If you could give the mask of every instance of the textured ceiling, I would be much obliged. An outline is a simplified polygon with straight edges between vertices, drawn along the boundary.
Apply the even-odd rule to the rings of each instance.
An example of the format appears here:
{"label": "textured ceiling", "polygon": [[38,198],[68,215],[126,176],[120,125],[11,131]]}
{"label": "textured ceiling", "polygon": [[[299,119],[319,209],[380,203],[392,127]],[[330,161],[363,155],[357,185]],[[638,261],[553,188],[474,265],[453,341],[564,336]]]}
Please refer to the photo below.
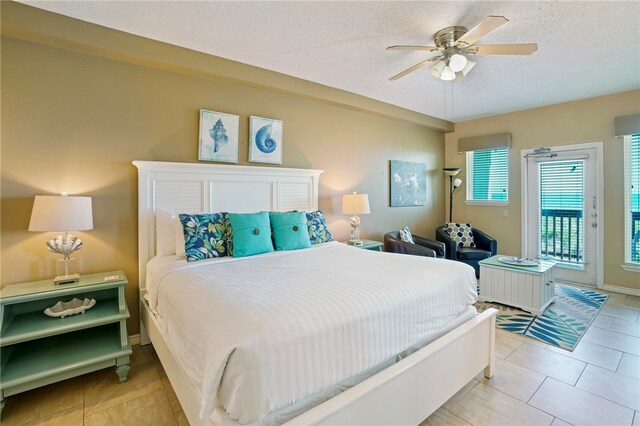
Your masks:
{"label": "textured ceiling", "polygon": [[[423,2],[383,1],[320,2],[314,1],[279,2],[76,1],[22,1],[33,6],[134,34],[268,69],[352,92],[436,117],[458,121],[602,95],[640,88],[640,1],[569,1],[463,2],[445,1]],[[431,76],[426,68],[391,83],[387,78],[433,54],[423,52],[385,51],[386,46],[396,44],[432,44],[433,33],[452,24],[472,27],[489,15],[503,15],[511,21],[476,44],[519,43],[538,42],[539,50],[530,56],[474,56],[477,65],[462,82],[445,83]]]}

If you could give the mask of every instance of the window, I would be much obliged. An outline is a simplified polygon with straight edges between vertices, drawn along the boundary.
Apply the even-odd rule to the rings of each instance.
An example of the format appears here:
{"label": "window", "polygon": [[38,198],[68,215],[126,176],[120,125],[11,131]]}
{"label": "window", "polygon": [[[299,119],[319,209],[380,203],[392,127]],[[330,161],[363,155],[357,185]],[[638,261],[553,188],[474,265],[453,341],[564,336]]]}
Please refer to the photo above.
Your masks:
{"label": "window", "polygon": [[625,180],[625,262],[640,265],[640,134],[637,134],[629,136],[625,136],[625,151],[624,156]]}
{"label": "window", "polygon": [[503,148],[472,151],[467,152],[467,204],[484,204],[503,205],[508,204],[508,148]]}

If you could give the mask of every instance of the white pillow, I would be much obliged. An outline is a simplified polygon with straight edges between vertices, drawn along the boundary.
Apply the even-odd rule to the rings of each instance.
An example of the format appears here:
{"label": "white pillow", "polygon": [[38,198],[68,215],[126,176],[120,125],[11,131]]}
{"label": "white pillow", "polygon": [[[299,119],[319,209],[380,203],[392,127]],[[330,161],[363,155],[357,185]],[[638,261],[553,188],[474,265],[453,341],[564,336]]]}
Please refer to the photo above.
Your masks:
{"label": "white pillow", "polygon": [[185,248],[185,242],[182,225],[181,224],[179,218],[176,218],[174,225],[175,244],[174,249],[176,255],[186,257]]}
{"label": "white pillow", "polygon": [[400,238],[401,240],[408,243],[415,244],[413,238],[412,234],[407,226],[406,226],[399,230]]}
{"label": "white pillow", "polygon": [[[156,256],[167,256],[176,254],[177,242],[177,238],[178,234],[176,230],[176,224],[180,229],[180,234],[182,238],[182,231],[178,216],[162,208],[156,208]],[[184,255],[184,241],[182,241],[182,249]]]}

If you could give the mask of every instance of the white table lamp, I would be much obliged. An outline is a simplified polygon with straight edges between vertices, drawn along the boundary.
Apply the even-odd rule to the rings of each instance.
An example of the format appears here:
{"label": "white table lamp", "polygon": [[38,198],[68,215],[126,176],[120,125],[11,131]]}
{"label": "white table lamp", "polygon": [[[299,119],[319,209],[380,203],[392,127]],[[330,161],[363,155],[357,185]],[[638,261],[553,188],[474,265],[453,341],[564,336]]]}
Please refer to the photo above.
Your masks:
{"label": "white table lamp", "polygon": [[358,214],[369,214],[370,212],[369,201],[368,194],[358,194],[354,192],[353,194],[344,194],[342,200],[342,214],[351,214],[355,215],[350,218],[350,224],[352,228],[351,236],[347,244],[354,245],[362,245],[363,243],[359,238],[359,227],[361,220],[358,216]]}
{"label": "white table lamp", "polygon": [[72,231],[93,230],[92,208],[91,197],[77,196],[68,196],[64,192],[61,196],[36,195],[29,226],[29,231],[40,231],[44,232],[63,231],[64,233],[46,243],[48,250],[52,252],[64,255],[65,274],[54,278],[54,284],[70,283],[79,281],[79,274],[69,274],[69,266],[70,254],[82,248],[83,244],[79,238],[67,232]]}

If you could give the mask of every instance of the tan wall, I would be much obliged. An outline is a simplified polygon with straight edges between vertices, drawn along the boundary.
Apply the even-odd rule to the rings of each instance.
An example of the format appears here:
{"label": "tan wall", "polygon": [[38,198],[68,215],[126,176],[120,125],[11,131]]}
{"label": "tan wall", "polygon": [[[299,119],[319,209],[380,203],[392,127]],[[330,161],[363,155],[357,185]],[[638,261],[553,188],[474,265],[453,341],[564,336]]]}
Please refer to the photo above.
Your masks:
{"label": "tan wall", "polygon": [[[456,123],[456,131],[445,136],[445,162],[447,167],[462,167],[461,178],[466,181],[465,155],[457,152],[457,138],[505,132],[511,132],[513,136],[513,147],[509,155],[509,183],[510,203],[509,207],[465,206],[465,188],[454,195],[454,220],[469,220],[477,227],[491,234],[499,240],[500,253],[521,254],[521,174],[520,151],[527,148],[548,147],[578,143],[602,141],[604,145],[604,253],[604,284],[640,289],[640,274],[625,271],[619,266],[624,263],[623,176],[623,141],[613,136],[614,117],[640,112],[640,90],[617,94],[496,116]],[[503,217],[503,209],[509,214]]]}
{"label": "tan wall", "polygon": [[[130,333],[138,333],[137,294],[137,179],[132,160],[197,162],[198,117],[200,108],[241,115],[239,164],[247,164],[248,116],[254,115],[284,120],[284,144],[283,167],[325,169],[320,181],[320,207],[327,213],[331,229],[339,240],[348,235],[348,218],[340,213],[341,194],[354,190],[370,194],[372,214],[363,218],[363,236],[379,240],[384,232],[408,225],[418,234],[433,235],[433,228],[443,220],[444,204],[442,169],[444,160],[444,133],[406,120],[390,118],[293,94],[216,79],[174,72],[7,37],[1,39],[2,129],[1,281],[3,285],[28,280],[49,278],[54,275],[57,256],[46,251],[44,243],[57,233],[31,233],[27,231],[34,195],[65,192],[93,196],[94,230],[78,233],[86,247],[77,253],[81,261],[81,273],[123,268],[130,280],[126,293],[132,316],[129,322]],[[428,173],[428,203],[427,207],[389,208],[389,163],[390,159],[426,162]],[[333,89],[313,87],[329,98]],[[379,104],[387,111],[395,107]],[[298,86],[301,80],[291,79]]]}

